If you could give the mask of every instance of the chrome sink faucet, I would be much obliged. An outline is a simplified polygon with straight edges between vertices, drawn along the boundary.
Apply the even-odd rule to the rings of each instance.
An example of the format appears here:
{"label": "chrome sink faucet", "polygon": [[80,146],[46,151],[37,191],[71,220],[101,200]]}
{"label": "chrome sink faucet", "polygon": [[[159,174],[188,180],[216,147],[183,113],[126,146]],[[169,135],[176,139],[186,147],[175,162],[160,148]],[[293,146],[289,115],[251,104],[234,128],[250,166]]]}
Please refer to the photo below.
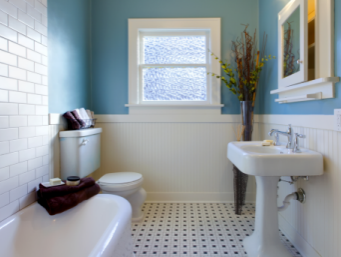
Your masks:
{"label": "chrome sink faucet", "polygon": [[285,132],[280,131],[276,129],[271,129],[269,133],[267,133],[271,136],[275,135],[275,145],[279,145],[279,135],[286,136],[288,140],[288,142],[286,148],[291,149],[293,149],[292,144],[292,140],[293,132],[291,126],[291,124],[288,125],[288,130]]}

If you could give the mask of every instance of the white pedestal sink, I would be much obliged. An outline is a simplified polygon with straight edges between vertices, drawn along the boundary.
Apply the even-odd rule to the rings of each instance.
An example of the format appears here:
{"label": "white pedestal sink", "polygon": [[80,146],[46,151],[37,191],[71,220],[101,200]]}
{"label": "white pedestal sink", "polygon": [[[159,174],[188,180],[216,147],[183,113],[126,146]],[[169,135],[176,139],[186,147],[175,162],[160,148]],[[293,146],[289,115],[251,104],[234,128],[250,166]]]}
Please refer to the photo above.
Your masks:
{"label": "white pedestal sink", "polygon": [[239,170],[246,174],[256,176],[257,189],[256,202],[256,210],[255,231],[251,236],[244,239],[244,246],[249,257],[291,257],[291,255],[280,241],[278,230],[277,184],[281,176],[314,176],[323,174],[323,158],[321,154],[307,149],[301,149],[302,153],[294,153],[283,146],[262,146],[260,142],[254,141],[252,142],[232,142],[228,144],[228,148],[227,157]]}

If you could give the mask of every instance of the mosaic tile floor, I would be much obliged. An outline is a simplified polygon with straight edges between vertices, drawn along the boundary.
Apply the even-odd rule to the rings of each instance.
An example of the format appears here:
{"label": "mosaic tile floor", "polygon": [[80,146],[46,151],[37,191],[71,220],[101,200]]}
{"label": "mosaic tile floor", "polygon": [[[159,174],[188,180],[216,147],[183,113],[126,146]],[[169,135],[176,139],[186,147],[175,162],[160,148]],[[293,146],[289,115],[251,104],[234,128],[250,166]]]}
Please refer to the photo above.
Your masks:
{"label": "mosaic tile floor", "polygon": [[[134,252],[136,257],[149,257],[153,256],[174,257],[189,257],[240,256],[247,256],[243,248],[242,240],[247,236],[251,235],[254,227],[254,220],[255,208],[253,204],[248,204],[243,208],[244,214],[239,216],[234,214],[233,209],[233,204],[227,203],[147,203],[142,207],[145,214],[143,222],[132,224],[132,232],[134,243]],[[279,231],[282,242],[295,257],[301,256],[299,253],[283,234]]]}

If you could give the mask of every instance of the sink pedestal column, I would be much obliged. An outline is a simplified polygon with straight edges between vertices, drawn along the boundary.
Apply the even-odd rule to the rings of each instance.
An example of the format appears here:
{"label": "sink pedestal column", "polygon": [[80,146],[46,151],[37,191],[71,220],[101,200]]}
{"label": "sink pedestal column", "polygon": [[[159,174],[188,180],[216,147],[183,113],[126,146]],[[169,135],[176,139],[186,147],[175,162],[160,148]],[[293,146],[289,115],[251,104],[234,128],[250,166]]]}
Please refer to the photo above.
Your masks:
{"label": "sink pedestal column", "polygon": [[243,240],[243,244],[248,255],[248,257],[293,257],[282,243],[281,243],[279,235],[278,218],[277,195],[277,188],[279,177],[275,176],[256,176],[257,189],[256,200],[255,230],[252,235]]}

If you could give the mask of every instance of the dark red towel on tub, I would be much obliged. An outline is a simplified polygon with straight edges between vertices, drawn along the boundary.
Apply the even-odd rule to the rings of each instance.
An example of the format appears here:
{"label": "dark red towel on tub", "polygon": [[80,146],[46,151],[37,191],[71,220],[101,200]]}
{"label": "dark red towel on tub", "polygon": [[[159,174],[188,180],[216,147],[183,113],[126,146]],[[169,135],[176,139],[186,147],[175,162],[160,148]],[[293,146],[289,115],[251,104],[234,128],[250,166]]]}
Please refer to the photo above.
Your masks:
{"label": "dark red towel on tub", "polygon": [[[41,197],[41,193],[39,189],[38,194],[38,203],[44,207],[50,215],[54,215],[60,213],[61,213],[74,207],[83,201],[88,199],[97,194],[100,192],[100,188],[98,184],[93,184],[92,186],[84,188],[78,191],[61,196],[56,196],[51,198],[47,198]],[[70,188],[73,186],[69,186]]]}
{"label": "dark red towel on tub", "polygon": [[80,179],[80,184],[76,186],[70,186],[64,185],[52,187],[44,187],[44,186],[40,184],[39,187],[40,194],[42,198],[49,198],[66,195],[68,194],[77,192],[83,189],[91,186],[95,184],[95,180],[93,178],[89,177],[88,178],[84,178]]}

